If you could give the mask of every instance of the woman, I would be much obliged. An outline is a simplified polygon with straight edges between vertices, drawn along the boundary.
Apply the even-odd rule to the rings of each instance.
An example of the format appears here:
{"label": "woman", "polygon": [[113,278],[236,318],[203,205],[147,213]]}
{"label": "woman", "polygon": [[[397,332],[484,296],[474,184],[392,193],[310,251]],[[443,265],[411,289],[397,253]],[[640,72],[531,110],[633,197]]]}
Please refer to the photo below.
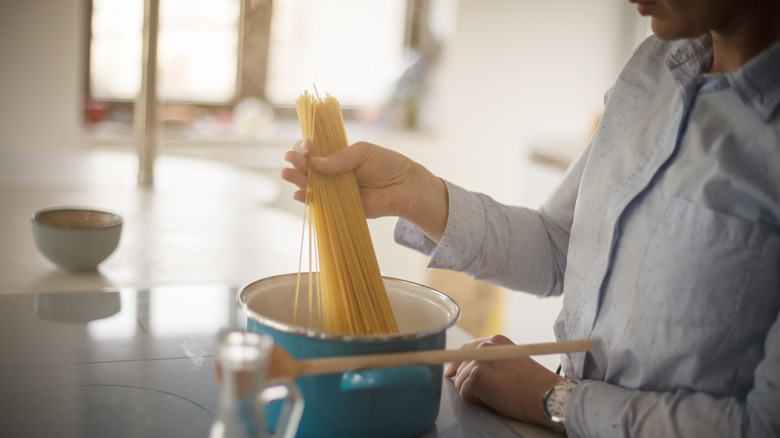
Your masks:
{"label": "woman", "polygon": [[[538,211],[503,205],[438,178],[421,165],[387,149],[361,141],[328,157],[309,157],[311,142],[299,141],[285,157],[292,165],[281,176],[301,188],[294,197],[303,201],[308,165],[328,175],[353,169],[358,179],[367,217],[398,216],[396,240],[432,255],[432,267],[457,270],[507,287],[543,295],[564,294],[564,306],[553,327],[559,340],[588,337],[594,341],[593,351],[562,357],[563,378],[530,359],[452,363],[445,370],[465,400],[486,405],[508,416],[566,431],[570,436],[780,436],[780,118],[780,2],[773,0],[636,0],[639,13],[651,17],[654,35],[640,45],[606,97],[604,115],[585,153],[569,169],[557,190]],[[496,336],[469,342],[464,349],[511,343],[506,337]]]}

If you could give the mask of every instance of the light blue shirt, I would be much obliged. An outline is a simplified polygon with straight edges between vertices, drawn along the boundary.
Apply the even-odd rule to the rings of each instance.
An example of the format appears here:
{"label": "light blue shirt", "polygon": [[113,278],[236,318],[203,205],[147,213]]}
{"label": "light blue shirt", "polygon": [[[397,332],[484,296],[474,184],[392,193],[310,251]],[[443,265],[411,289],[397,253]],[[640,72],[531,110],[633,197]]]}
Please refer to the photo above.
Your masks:
{"label": "light blue shirt", "polygon": [[568,376],[586,379],[573,390],[566,408],[568,436],[601,437],[610,436],[780,436],[780,152],[780,42],[735,71],[724,74],[704,74],[713,57],[710,37],[668,43],[651,37],[640,46],[607,95],[604,115],[584,155],[570,167],[556,191],[538,211],[500,204],[483,194],[473,193],[447,182],[450,203],[447,227],[438,247],[405,220],[397,223],[396,240],[432,255],[431,266],[456,270],[514,289],[543,295],[564,294],[563,309],[553,326],[558,340],[588,338],[595,342],[592,352],[563,356],[563,369]]}

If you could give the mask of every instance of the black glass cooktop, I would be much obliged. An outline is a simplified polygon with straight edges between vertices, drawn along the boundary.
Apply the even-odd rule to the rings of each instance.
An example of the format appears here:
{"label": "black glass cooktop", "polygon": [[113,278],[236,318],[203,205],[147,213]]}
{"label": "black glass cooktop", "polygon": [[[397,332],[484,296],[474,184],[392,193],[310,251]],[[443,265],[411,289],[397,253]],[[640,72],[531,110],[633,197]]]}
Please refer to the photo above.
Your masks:
{"label": "black glass cooktop", "polygon": [[[246,327],[244,317],[236,303],[237,287],[199,285],[158,287],[147,290],[127,289],[94,292],[23,295],[0,295],[0,436],[17,438],[166,437],[206,438],[217,413],[219,395],[214,373],[217,334],[224,328]],[[492,411],[462,401],[451,383],[445,379],[437,424],[421,438],[512,437],[523,436],[508,426],[506,421]]]}
{"label": "black glass cooktop", "polygon": [[0,296],[0,435],[12,437],[206,437],[217,410],[218,392],[213,370],[217,332],[223,328],[239,326],[238,309],[235,303],[237,289],[223,286],[189,286],[185,287],[162,287],[151,290],[122,289],[97,292]]}

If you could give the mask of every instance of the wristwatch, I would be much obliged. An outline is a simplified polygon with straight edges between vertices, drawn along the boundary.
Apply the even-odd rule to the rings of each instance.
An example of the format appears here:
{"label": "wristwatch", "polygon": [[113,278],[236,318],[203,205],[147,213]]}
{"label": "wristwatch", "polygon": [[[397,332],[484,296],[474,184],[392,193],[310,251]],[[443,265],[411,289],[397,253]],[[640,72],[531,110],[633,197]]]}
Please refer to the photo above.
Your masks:
{"label": "wristwatch", "polygon": [[567,379],[561,381],[546,393],[543,398],[543,411],[549,426],[553,429],[559,432],[566,432],[565,415],[566,404],[572,391],[579,382],[579,380]]}

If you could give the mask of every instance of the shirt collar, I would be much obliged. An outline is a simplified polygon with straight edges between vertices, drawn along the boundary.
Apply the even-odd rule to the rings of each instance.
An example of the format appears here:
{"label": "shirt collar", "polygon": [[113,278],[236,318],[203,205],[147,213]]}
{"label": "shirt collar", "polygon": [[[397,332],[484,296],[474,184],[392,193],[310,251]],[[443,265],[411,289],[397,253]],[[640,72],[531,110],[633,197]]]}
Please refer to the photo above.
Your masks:
{"label": "shirt collar", "polygon": [[[767,123],[772,117],[780,104],[780,41],[769,48],[738,69],[722,75],[746,105],[751,108]],[[673,50],[667,59],[666,64],[682,92],[685,100],[688,101],[694,97],[699,84],[699,78],[710,66],[713,54],[711,36],[707,34],[698,38],[680,41],[677,48]]]}
{"label": "shirt collar", "polygon": [[751,60],[742,67],[726,74],[731,85],[743,101],[761,116],[765,122],[770,120],[780,104],[780,41]]}

